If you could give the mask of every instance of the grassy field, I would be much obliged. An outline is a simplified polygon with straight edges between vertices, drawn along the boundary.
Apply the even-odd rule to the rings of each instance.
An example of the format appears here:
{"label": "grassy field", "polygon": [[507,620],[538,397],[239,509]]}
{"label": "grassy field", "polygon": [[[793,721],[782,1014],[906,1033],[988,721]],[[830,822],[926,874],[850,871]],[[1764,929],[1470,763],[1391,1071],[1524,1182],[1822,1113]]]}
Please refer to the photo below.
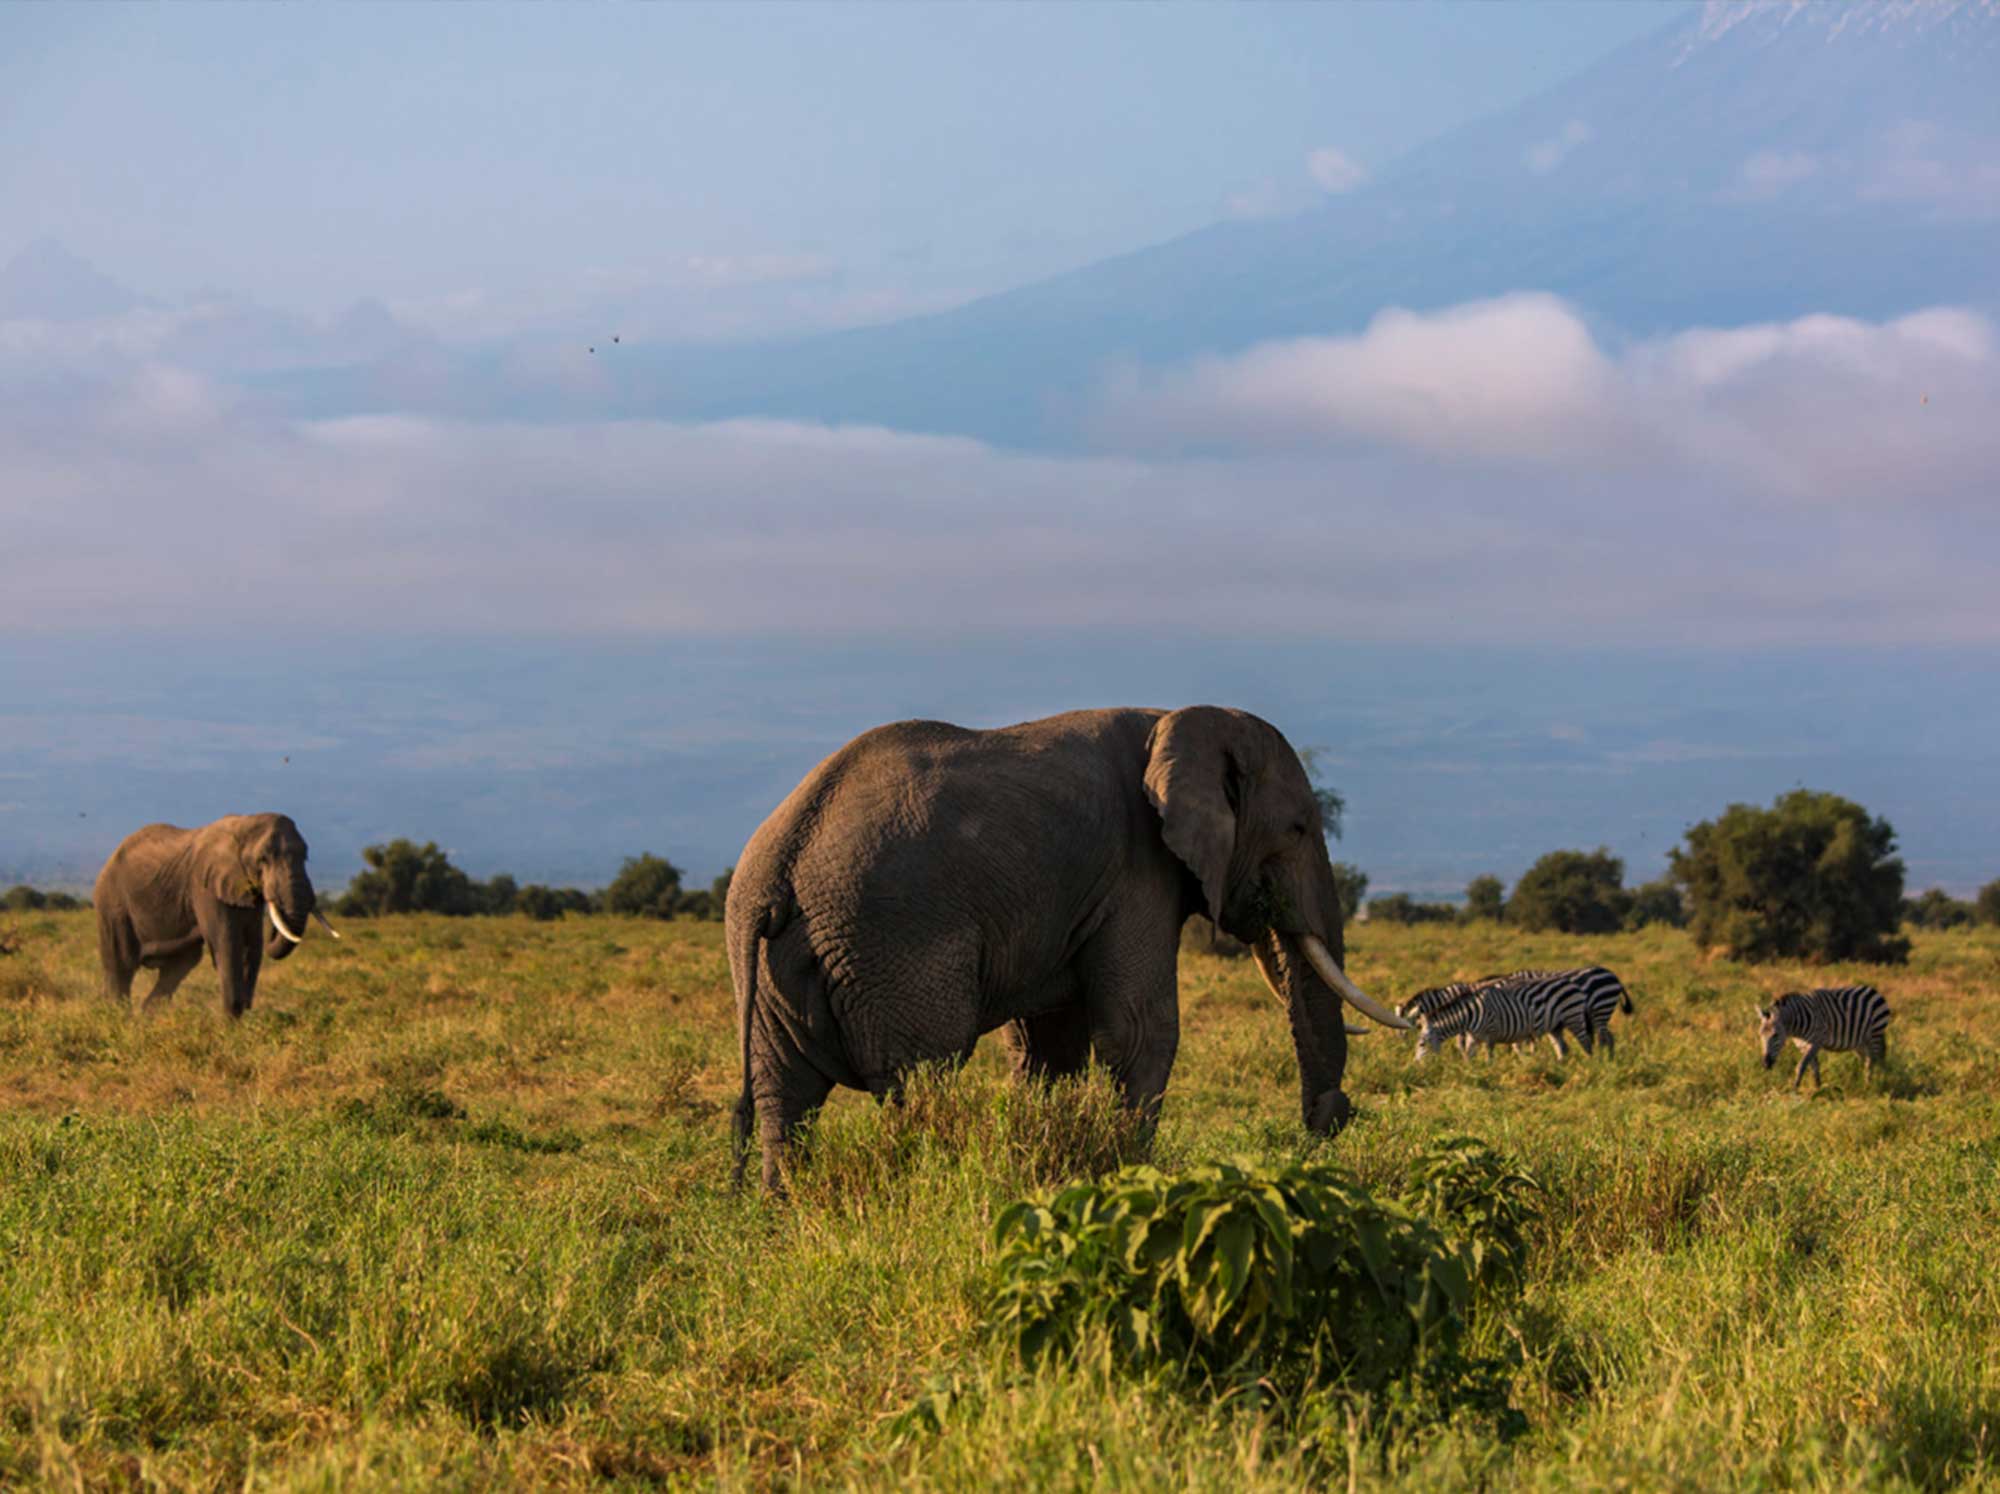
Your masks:
{"label": "grassy field", "polygon": [[[1603,961],[1624,974],[1637,1000],[1614,1061],[1444,1054],[1420,1067],[1388,1033],[1357,1040],[1347,1083],[1362,1116],[1337,1142],[1315,1144],[1298,1128],[1293,1064],[1282,1018],[1246,963],[1183,961],[1183,1044],[1154,1155],[1165,1166],[1230,1154],[1280,1158],[1315,1150],[1384,1185],[1439,1133],[1479,1134],[1540,1176],[1547,1198],[1511,1329],[1523,1358],[1512,1392],[1528,1430],[1510,1439],[1472,1419],[1375,1427],[1364,1411],[1314,1428],[1252,1397],[1222,1404],[1085,1363],[1023,1369],[982,1329],[994,1213],[1027,1190],[1114,1162],[1118,1138],[1101,1083],[1043,1097],[1010,1088],[992,1052],[903,1112],[840,1095],[786,1204],[729,1192],[726,1109],[738,1080],[719,927],[598,920],[357,920],[339,946],[321,937],[266,975],[251,1017],[228,1028],[205,970],[164,1015],[141,1022],[99,1000],[88,914],[0,919],[20,947],[0,960],[0,1480],[71,1488],[723,1484],[1263,1487],[1932,1487],[2000,1478],[2000,935],[1919,935],[1907,969],[1752,969],[1702,960],[1672,931],[1589,940],[1520,936],[1496,927],[1356,930],[1349,968],[1378,995],[1512,965]],[[1864,1088],[1855,1057],[1828,1056],[1824,1092],[1796,1099],[1754,1054],[1753,997],[1847,978],[1876,981],[1896,1010],[1887,1074]],[[934,1391],[940,1428],[900,1414]]]}

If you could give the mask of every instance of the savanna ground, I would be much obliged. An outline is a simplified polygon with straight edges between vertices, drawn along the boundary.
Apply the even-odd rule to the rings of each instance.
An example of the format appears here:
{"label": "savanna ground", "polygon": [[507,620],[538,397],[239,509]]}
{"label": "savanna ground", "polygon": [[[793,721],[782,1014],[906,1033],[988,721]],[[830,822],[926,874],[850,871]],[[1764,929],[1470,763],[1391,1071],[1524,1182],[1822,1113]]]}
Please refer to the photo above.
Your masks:
{"label": "savanna ground", "polygon": [[[99,999],[89,914],[7,920],[19,949],[0,958],[0,1483],[195,1488],[649,1483],[1253,1487],[1888,1487],[2000,1482],[2000,934],[1920,934],[1907,969],[1753,969],[1697,959],[1684,935],[1664,930],[1591,940],[1522,936],[1497,926],[1354,930],[1348,968],[1378,995],[1515,965],[1602,961],[1624,974],[1638,1003],[1611,1062],[1534,1055],[1412,1063],[1410,1042],[1381,1032],[1355,1041],[1347,1085],[1362,1117],[1331,1144],[1302,1133],[1284,1021],[1248,963],[1183,959],[1183,1042],[1154,1157],[1166,1167],[1233,1153],[1276,1160],[1315,1151],[1386,1187],[1440,1133],[1481,1135],[1539,1176],[1546,1192],[1516,1311],[1518,1436],[1471,1419],[1372,1425],[1365,1406],[1314,1432],[1253,1395],[1221,1403],[1089,1361],[1022,1366],[982,1328],[996,1211],[1025,1192],[1116,1164],[1118,1137],[1102,1081],[1045,1096],[1010,1088],[992,1051],[899,1111],[839,1096],[784,1204],[730,1191],[726,1109],[738,1084],[727,970],[716,925],[595,919],[361,920],[266,971],[253,1014],[227,1027],[206,969],[162,1016],[141,1021]],[[1852,1056],[1827,1056],[1823,1092],[1795,1099],[1753,1052],[1752,998],[1852,978],[1878,982],[1896,1010],[1887,1074],[1866,1088]]]}

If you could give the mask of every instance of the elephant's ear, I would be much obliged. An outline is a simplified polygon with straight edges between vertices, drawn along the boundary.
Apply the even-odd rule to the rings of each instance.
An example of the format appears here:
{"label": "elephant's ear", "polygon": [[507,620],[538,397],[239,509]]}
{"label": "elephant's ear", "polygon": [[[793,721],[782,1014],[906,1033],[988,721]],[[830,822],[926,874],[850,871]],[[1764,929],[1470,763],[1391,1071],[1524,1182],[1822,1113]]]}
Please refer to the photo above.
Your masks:
{"label": "elephant's ear", "polygon": [[209,826],[202,832],[196,848],[197,878],[210,893],[223,903],[238,907],[254,907],[261,896],[261,888],[246,859],[250,843],[256,839],[259,829],[248,817],[233,816]]}
{"label": "elephant's ear", "polygon": [[1237,829],[1236,808],[1241,768],[1230,751],[1231,723],[1227,714],[1213,707],[1192,707],[1167,714],[1156,723],[1149,738],[1144,785],[1150,803],[1161,816],[1165,843],[1200,882],[1211,920],[1219,925]]}

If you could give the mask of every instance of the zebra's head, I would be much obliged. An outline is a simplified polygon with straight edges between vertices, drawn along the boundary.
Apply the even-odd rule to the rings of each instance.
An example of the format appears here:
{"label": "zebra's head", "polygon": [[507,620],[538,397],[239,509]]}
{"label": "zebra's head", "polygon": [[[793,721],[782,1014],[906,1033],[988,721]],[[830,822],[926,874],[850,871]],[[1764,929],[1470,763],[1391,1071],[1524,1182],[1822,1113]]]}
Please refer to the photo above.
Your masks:
{"label": "zebra's head", "polygon": [[1778,997],[1770,1007],[1757,1007],[1757,1014],[1759,1021],[1759,1041],[1764,1068],[1772,1068],[1789,1035],[1785,1019],[1785,1004],[1792,999],[1792,992]]}

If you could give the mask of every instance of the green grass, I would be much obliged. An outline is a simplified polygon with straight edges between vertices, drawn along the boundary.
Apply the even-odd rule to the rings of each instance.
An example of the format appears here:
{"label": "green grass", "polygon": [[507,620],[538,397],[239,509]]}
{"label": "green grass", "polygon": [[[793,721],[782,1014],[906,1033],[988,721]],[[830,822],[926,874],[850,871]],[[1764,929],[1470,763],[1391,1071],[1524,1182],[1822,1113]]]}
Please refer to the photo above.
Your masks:
{"label": "green grass", "polygon": [[[1583,941],[1480,928],[1358,929],[1349,969],[1384,996],[1505,966],[1601,961],[1624,973],[1638,1003],[1613,1062],[1441,1054],[1421,1066],[1386,1032],[1356,1041],[1347,1084],[1361,1119],[1327,1146],[1302,1134],[1285,1025],[1248,963],[1184,958],[1182,1047],[1154,1156],[1165,1167],[1228,1154],[1330,1157],[1384,1188],[1440,1133],[1476,1133],[1538,1174],[1547,1191],[1514,1324],[1526,1434],[1503,1441],[1489,1421],[1376,1421],[1365,1401],[1286,1407],[1213,1400],[1085,1363],[1020,1368],[982,1326],[995,1214],[1020,1194],[1117,1164],[1123,1140],[1102,1082],[1050,1096],[1011,1089],[991,1052],[901,1112],[838,1096],[784,1205],[730,1193],[726,1109],[738,1084],[726,965],[715,925],[408,918],[359,923],[266,971],[254,1013],[233,1028],[218,1017],[213,973],[191,977],[168,1013],[143,1022],[99,1000],[90,916],[31,914],[5,921],[20,949],[0,958],[0,1484],[282,1488],[650,1484],[1292,1488],[1304,1483],[1393,1487],[1927,1487],[2000,1481],[2000,935],[1920,934],[1907,969],[1753,969],[1702,960],[1671,931]],[[1855,1057],[1827,1056],[1825,1091],[1799,1099],[1757,1062],[1751,1003],[1790,986],[1874,980],[1896,1009],[1887,1072],[1865,1087]]]}

